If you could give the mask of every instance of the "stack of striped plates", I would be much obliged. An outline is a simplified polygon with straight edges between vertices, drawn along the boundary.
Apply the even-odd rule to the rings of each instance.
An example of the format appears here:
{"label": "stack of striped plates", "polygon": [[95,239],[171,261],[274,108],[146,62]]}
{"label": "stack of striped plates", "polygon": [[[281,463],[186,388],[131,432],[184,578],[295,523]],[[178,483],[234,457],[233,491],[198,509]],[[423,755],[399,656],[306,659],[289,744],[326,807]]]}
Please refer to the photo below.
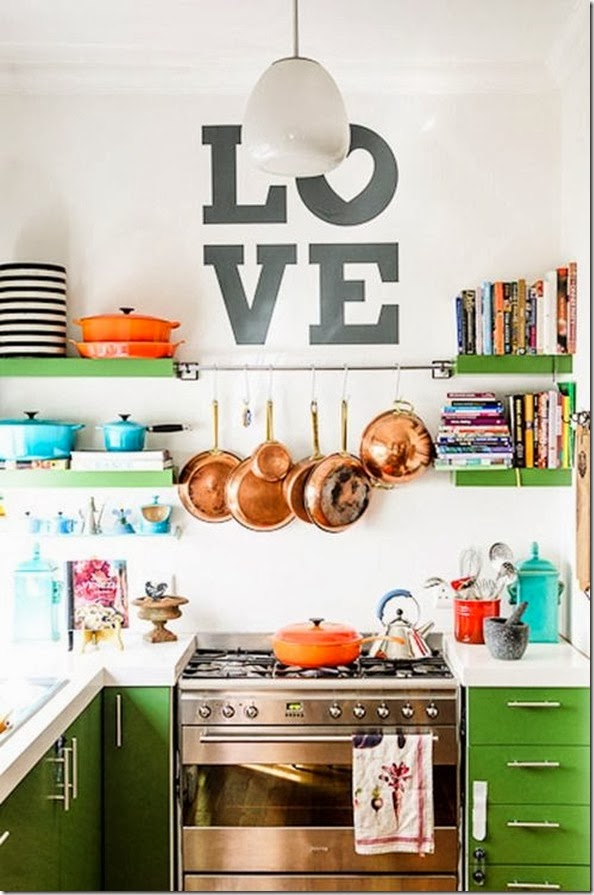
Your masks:
{"label": "stack of striped plates", "polygon": [[66,268],[61,265],[36,262],[0,263],[0,356],[25,356],[42,357],[66,355]]}

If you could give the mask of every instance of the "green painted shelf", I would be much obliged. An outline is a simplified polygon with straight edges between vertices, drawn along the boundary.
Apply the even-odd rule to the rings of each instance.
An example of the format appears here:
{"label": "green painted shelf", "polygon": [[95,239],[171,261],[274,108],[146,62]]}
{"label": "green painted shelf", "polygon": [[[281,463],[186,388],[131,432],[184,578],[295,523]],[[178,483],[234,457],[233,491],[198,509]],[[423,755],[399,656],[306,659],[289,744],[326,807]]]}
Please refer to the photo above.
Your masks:
{"label": "green painted shelf", "polygon": [[462,487],[506,486],[513,487],[555,487],[572,486],[572,469],[559,469],[513,468],[500,470],[496,469],[478,470],[470,469],[453,471],[455,485]]}
{"label": "green painted shelf", "polygon": [[75,357],[41,358],[0,358],[0,377],[94,377],[111,378],[146,377],[175,378],[175,362],[172,358],[156,359],[135,358],[113,359],[94,359]]}
{"label": "green painted shelf", "polygon": [[482,374],[493,374],[552,375],[573,373],[573,355],[524,355],[520,356],[512,355],[497,356],[485,355],[458,355],[455,361],[455,375]]}
{"label": "green painted shelf", "polygon": [[91,471],[35,469],[31,470],[0,470],[0,487],[39,488],[43,487],[52,488],[74,487],[89,488],[104,488],[115,487],[119,488],[138,487],[169,487],[175,483],[173,470],[141,471]]}

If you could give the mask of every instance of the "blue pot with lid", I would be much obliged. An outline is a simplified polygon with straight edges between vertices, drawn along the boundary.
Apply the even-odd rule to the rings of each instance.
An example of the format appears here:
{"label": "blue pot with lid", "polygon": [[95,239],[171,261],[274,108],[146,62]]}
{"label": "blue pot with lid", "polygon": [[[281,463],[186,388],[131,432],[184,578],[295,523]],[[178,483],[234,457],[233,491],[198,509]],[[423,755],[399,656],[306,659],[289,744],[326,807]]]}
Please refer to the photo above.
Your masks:
{"label": "blue pot with lid", "polygon": [[145,425],[131,419],[129,413],[121,413],[118,420],[111,421],[96,427],[103,432],[104,444],[107,451],[143,451],[147,432],[167,433],[181,431],[190,427],[180,423],[168,423],[152,425]]}
{"label": "blue pot with lid", "polygon": [[558,609],[564,586],[559,579],[559,572],[552,562],[540,557],[538,542],[533,542],[530,558],[518,565],[516,581],[508,587],[511,604],[526,602],[528,604],[522,619],[530,628],[529,642],[539,642],[544,643],[557,642],[559,638]]}
{"label": "blue pot with lid", "polygon": [[83,424],[66,422],[37,418],[38,411],[25,411],[25,419],[0,419],[0,459],[7,460],[59,459],[68,458],[75,446],[77,434],[84,426]]}

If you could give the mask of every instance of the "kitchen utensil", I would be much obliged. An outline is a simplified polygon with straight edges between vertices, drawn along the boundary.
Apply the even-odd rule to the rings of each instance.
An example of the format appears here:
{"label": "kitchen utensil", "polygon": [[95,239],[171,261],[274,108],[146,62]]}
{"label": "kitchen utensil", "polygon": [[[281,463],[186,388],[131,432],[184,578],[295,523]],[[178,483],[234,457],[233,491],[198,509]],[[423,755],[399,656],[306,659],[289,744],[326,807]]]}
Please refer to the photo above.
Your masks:
{"label": "kitchen utensil", "polygon": [[[254,471],[253,455],[244,460],[231,471],[227,480],[225,494],[229,510],[234,519],[246,527],[256,531],[270,531],[283,527],[293,520],[295,516],[284,495],[282,478],[268,480]],[[267,435],[269,430],[269,423],[267,418]]]}
{"label": "kitchen utensil", "polygon": [[304,489],[307,478],[316,464],[322,457],[319,447],[318,414],[318,408],[317,401],[312,400],[310,406],[312,433],[313,453],[308,457],[301,460],[292,466],[283,481],[283,490],[285,498],[289,506],[300,520],[312,524],[312,520],[307,512],[304,502]]}
{"label": "kitchen utensil", "polygon": [[272,636],[272,648],[276,657],[282,664],[304,668],[331,667],[350,664],[359,657],[362,644],[376,640],[376,636],[362,637],[357,631],[345,624],[328,622],[321,618],[312,618],[307,622],[287,625]]}
{"label": "kitchen utensil", "polygon": [[477,577],[481,571],[482,563],[480,552],[474,547],[468,547],[461,552],[460,559],[460,572],[462,578],[473,577]]}
{"label": "kitchen utensil", "polygon": [[83,424],[41,419],[37,418],[38,411],[25,411],[26,419],[8,419],[0,420],[0,459],[20,460],[27,459],[67,458],[74,448],[78,431],[84,428]]}
{"label": "kitchen utensil", "polygon": [[347,428],[348,408],[346,398],[341,401],[341,451],[329,455],[318,461],[308,475],[304,489],[304,504],[307,514],[315,525],[323,530],[330,532],[343,531],[359,519],[368,508],[371,492],[371,481],[359,458],[347,452]]}
{"label": "kitchen utensil", "polygon": [[510,597],[510,603],[514,604],[519,601],[529,603],[525,615],[525,622],[530,629],[529,642],[557,642],[559,637],[558,630],[558,608],[564,587],[563,583],[559,581],[559,573],[556,567],[549,561],[540,557],[538,544],[533,541],[531,557],[519,565],[517,572],[517,581],[507,587]]}
{"label": "kitchen utensil", "polygon": [[529,604],[525,601],[516,606],[516,607],[510,615],[505,621],[506,626],[514,625],[519,623],[528,605]]}
{"label": "kitchen utensil", "polygon": [[494,658],[502,660],[518,660],[524,655],[529,641],[529,626],[522,622],[510,623],[510,619],[491,617],[483,620],[484,641],[489,651]]}
{"label": "kitchen utensil", "polygon": [[180,326],[179,322],[151,316],[134,313],[134,309],[130,307],[120,307],[121,314],[112,314],[96,315],[73,320],[74,324],[81,326],[82,330],[82,337],[85,342],[167,342],[171,340],[171,331]]}
{"label": "kitchen utensil", "polygon": [[256,476],[270,482],[275,482],[284,479],[292,465],[292,458],[287,448],[280,442],[274,440],[273,431],[273,401],[268,399],[266,407],[266,440],[253,451],[251,459],[252,470]]}
{"label": "kitchen utensil", "polygon": [[392,409],[377,416],[367,425],[362,434],[359,452],[362,464],[373,483],[389,488],[412,481],[424,473],[432,463],[434,455],[434,449],[431,437],[424,423],[413,411],[413,406],[408,402],[396,400]]}
{"label": "kitchen utensil", "polygon": [[183,424],[173,423],[150,425],[142,424],[130,419],[130,414],[119,414],[119,419],[95,427],[103,432],[104,442],[107,451],[143,451],[145,444],[146,432],[168,433],[189,430],[189,426]]}
{"label": "kitchen utensil", "polygon": [[485,618],[499,616],[501,599],[469,599],[457,598],[453,601],[454,607],[454,636],[457,641],[465,643],[480,644],[484,643],[483,630],[483,622]]}
{"label": "kitchen utensil", "polygon": [[181,340],[177,342],[141,341],[98,341],[80,342],[71,339],[67,340],[74,344],[82,357],[93,359],[142,358],[166,358],[173,357],[177,349],[186,340]]}
{"label": "kitchen utensil", "polygon": [[[380,623],[384,625],[385,631],[375,645],[370,648],[370,655],[391,659],[400,659],[423,658],[431,655],[432,651],[423,638],[433,625],[432,621],[428,623],[421,629],[414,628],[420,617],[420,607],[418,602],[408,590],[396,589],[390,591],[383,596],[378,603],[376,614]],[[395,605],[398,599],[411,600],[415,608],[415,623],[406,620],[403,608],[397,608],[391,621],[388,622],[386,609],[390,604]]]}
{"label": "kitchen utensil", "polygon": [[60,626],[58,614],[61,597],[61,583],[54,576],[56,568],[53,563],[41,557],[39,545],[35,543],[31,558],[17,565],[14,574],[14,640],[18,642],[41,641],[58,641],[60,636]]}
{"label": "kitchen utensil", "polygon": [[159,503],[159,496],[155,495],[151,504],[145,505],[140,507],[141,520],[141,526],[142,530],[150,534],[162,534],[170,531],[170,519],[172,511],[172,506]]}
{"label": "kitchen utensil", "polygon": [[223,522],[232,518],[227,502],[226,487],[230,473],[239,466],[241,459],[233,453],[221,450],[218,445],[219,429],[219,407],[218,400],[214,399],[212,403],[213,433],[213,446],[210,450],[204,451],[188,460],[181,470],[178,485],[178,494],[185,509],[196,518],[208,522]]}
{"label": "kitchen utensil", "polygon": [[506,544],[502,542],[495,542],[490,547],[488,553],[489,559],[494,569],[498,571],[504,562],[513,562],[513,554],[511,548]]}

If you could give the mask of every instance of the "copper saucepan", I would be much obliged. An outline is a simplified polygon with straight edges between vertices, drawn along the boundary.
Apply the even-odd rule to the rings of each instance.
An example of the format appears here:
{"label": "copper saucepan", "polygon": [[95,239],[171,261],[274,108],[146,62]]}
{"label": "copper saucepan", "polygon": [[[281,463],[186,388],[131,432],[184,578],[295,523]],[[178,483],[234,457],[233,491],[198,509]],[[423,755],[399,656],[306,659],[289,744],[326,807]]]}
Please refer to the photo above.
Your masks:
{"label": "copper saucepan", "polygon": [[301,460],[292,466],[283,482],[284,494],[288,504],[295,514],[297,518],[310,524],[312,520],[308,514],[304,502],[304,489],[307,478],[314,467],[322,457],[319,446],[318,413],[317,400],[312,400],[310,406],[312,433],[313,453],[308,457]]}
{"label": "copper saucepan", "polygon": [[273,429],[273,401],[269,399],[266,406],[266,440],[256,448],[252,455],[252,470],[256,476],[270,482],[275,482],[285,478],[292,465],[292,458],[287,448],[280,442],[274,440]]}
{"label": "copper saucepan", "polygon": [[178,493],[183,506],[192,516],[207,522],[223,522],[231,519],[231,513],[227,505],[226,494],[226,486],[230,473],[240,464],[241,459],[233,453],[220,450],[218,446],[218,400],[212,401],[214,439],[212,448],[190,458],[182,468],[179,476]]}
{"label": "copper saucepan", "polygon": [[245,527],[257,531],[271,531],[285,526],[294,519],[294,513],[288,504],[283,492],[283,479],[268,480],[255,473],[254,466],[254,457],[250,456],[232,470],[226,484],[226,501],[233,518]]}
{"label": "copper saucepan", "polygon": [[414,412],[411,403],[399,400],[394,403],[393,409],[377,416],[368,424],[362,434],[359,453],[363,465],[374,484],[388,488],[414,480],[424,473],[432,463],[434,456],[434,446],[430,435],[424,423]]}
{"label": "copper saucepan", "polygon": [[371,481],[359,458],[347,452],[347,418],[348,410],[347,401],[343,399],[341,405],[342,450],[327,456],[318,462],[310,472],[305,483],[304,494],[304,504],[308,515],[315,525],[328,532],[340,532],[358,520],[368,508],[371,492]]}
{"label": "copper saucepan", "polygon": [[345,624],[328,622],[321,618],[312,618],[307,622],[287,625],[272,636],[272,648],[276,657],[282,664],[304,668],[331,667],[350,664],[360,656],[362,644],[380,639],[377,635],[363,637],[356,630]]}

